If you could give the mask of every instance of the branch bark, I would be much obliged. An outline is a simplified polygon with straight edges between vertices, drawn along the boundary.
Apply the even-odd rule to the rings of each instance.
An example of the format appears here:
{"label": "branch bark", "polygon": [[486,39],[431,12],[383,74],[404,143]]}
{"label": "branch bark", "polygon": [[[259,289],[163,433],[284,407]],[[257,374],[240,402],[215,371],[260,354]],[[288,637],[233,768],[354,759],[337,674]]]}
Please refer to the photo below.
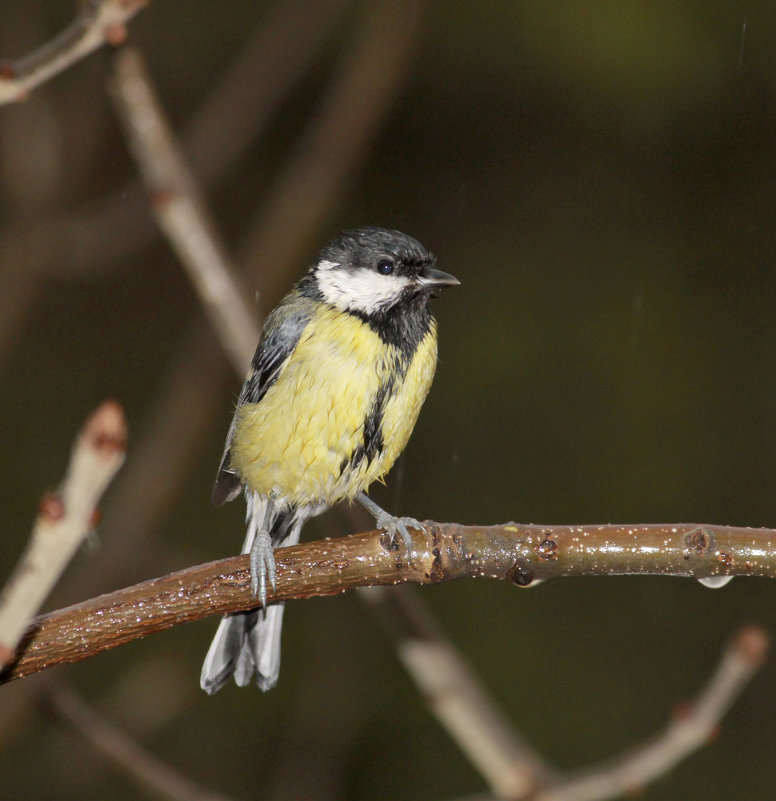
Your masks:
{"label": "branch bark", "polygon": [[[425,531],[413,531],[413,558],[407,560],[402,549],[390,546],[384,532],[373,531],[276,550],[278,588],[268,595],[269,602],[337,594],[359,586],[390,585],[406,582],[433,584],[464,578],[482,577],[506,580],[522,586],[557,576],[655,574],[700,578],[716,575],[776,576],[776,530],[691,524],[671,524],[583,526],[546,526],[509,524],[489,526],[466,526],[428,522]],[[0,675],[1,684],[65,662],[77,662],[152,633],[212,615],[220,615],[252,608],[257,604],[250,590],[248,556],[238,556],[186,569],[35,618],[19,644],[17,660]]]}

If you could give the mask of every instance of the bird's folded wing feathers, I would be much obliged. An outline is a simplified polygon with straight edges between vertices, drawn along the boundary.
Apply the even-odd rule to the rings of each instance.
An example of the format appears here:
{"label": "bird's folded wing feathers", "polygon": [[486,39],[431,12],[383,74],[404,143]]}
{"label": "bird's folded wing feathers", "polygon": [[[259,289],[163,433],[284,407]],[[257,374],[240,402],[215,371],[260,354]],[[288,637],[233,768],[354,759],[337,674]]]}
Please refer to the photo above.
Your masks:
{"label": "bird's folded wing feathers", "polygon": [[[237,408],[245,404],[256,404],[262,399],[270,387],[274,384],[297,345],[303,331],[312,317],[314,306],[309,299],[292,294],[268,316],[249,371],[239,396]],[[230,465],[230,450],[237,418],[235,413],[230,425],[212,493],[212,500],[216,507],[234,499],[241,492],[241,481]]]}

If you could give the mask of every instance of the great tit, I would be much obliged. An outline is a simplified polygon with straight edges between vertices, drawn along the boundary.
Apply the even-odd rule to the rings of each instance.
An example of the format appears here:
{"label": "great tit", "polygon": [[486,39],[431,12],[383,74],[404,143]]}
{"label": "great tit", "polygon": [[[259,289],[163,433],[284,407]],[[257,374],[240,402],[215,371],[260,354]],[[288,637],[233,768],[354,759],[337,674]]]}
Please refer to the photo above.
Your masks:
{"label": "great tit", "polygon": [[247,504],[247,532],[241,552],[250,554],[252,588],[262,608],[223,617],[201,672],[201,687],[212,695],[233,676],[239,686],[247,685],[254,674],[261,690],[273,688],[278,679],[283,603],[266,606],[266,581],[275,586],[274,548],[297,544],[303,522],[342,500],[359,500],[393,540],[400,533],[409,555],[412,542],[406,527],[421,527],[413,518],[393,518],[364,494],[371,483],[384,477],[407,444],[432,381],[437,361],[437,332],[428,302],[443,288],[460,284],[456,278],[435,268],[435,257],[413,238],[394,230],[367,227],[344,232],[320,252],[309,270],[267,318],[234,413],[211,498],[218,506],[244,492]]}

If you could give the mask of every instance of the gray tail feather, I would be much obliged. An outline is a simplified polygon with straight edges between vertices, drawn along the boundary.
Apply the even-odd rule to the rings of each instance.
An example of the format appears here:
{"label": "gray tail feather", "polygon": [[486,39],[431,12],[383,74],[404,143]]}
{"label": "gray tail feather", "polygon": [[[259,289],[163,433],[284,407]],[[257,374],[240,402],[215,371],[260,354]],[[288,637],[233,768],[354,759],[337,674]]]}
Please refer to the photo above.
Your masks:
{"label": "gray tail feather", "polygon": [[[200,680],[201,688],[209,694],[215,694],[233,675],[236,684],[241,687],[248,685],[255,674],[257,684],[263,690],[269,690],[277,683],[280,666],[280,648],[284,603],[269,605],[266,611],[255,610],[227,615],[221,621],[203,664]],[[286,546],[298,543],[302,525],[309,514],[307,510],[299,509],[292,512],[281,512],[270,526],[273,542],[277,546]],[[247,553],[250,549],[257,529],[264,517],[265,502],[256,494],[246,492],[248,504],[248,532],[241,553]]]}
{"label": "gray tail feather", "polygon": [[280,647],[284,604],[280,603],[269,606],[265,613],[261,611],[246,612],[225,616],[220,623],[203,665],[200,681],[202,689],[213,695],[233,676],[236,684],[241,687],[247,686],[255,674],[257,684],[263,690],[269,690],[277,683],[280,667]]}
{"label": "gray tail feather", "polygon": [[243,686],[249,681],[250,675],[246,678],[242,665],[246,660],[243,655],[248,622],[251,613],[240,613],[223,617],[220,623],[216,634],[210,646],[202,668],[200,680],[201,688],[209,694],[217,692],[234,673],[237,684]]}

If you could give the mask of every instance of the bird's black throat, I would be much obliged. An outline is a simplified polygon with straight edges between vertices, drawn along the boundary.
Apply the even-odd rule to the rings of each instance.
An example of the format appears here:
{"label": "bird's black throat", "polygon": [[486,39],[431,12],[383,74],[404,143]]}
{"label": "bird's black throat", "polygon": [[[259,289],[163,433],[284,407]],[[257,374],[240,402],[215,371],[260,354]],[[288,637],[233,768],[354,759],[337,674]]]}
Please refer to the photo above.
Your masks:
{"label": "bird's black throat", "polygon": [[[361,320],[380,336],[382,341],[397,348],[408,363],[417,348],[431,328],[433,318],[429,306],[430,294],[426,292],[410,291],[396,303],[386,309],[372,311],[368,312],[356,309],[349,309],[344,312]],[[316,282],[314,275],[310,273],[298,281],[297,288],[302,296],[325,304],[325,299]]]}
{"label": "bird's black throat", "polygon": [[408,363],[420,344],[431,329],[433,319],[429,306],[429,296],[425,292],[408,296],[386,310],[379,310],[368,313],[358,310],[349,310],[348,313],[360,319],[376,333],[384,343],[397,348]]}

